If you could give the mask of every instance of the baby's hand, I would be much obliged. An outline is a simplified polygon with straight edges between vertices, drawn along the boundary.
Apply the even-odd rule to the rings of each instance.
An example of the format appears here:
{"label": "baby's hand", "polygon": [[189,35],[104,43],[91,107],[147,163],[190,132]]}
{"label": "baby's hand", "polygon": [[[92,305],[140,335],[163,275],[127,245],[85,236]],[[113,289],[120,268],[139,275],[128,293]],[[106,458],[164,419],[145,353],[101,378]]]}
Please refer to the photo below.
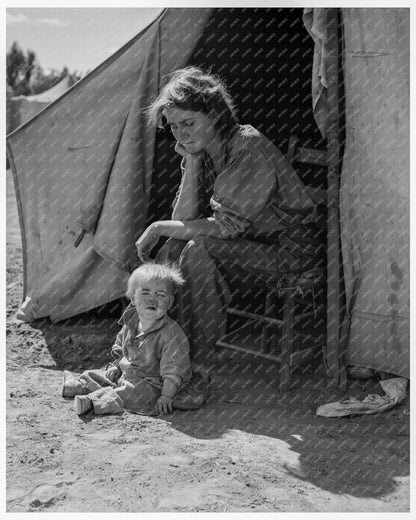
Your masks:
{"label": "baby's hand", "polygon": [[112,366],[108,368],[106,372],[106,376],[110,381],[115,382],[119,377],[121,372],[119,368],[115,366]]}
{"label": "baby's hand", "polygon": [[161,395],[158,399],[155,406],[155,410],[158,415],[172,413],[172,403],[173,399],[170,397],[163,395]]}

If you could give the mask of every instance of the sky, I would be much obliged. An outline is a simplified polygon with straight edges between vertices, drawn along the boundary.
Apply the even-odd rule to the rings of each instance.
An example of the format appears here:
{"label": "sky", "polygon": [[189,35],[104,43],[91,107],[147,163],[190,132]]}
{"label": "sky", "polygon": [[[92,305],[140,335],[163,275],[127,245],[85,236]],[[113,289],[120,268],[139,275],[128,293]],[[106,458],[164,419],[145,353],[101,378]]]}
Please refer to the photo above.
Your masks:
{"label": "sky", "polygon": [[[115,4],[129,7],[114,7],[114,1],[110,3],[111,7],[105,7],[106,1],[97,2],[74,0],[68,4],[62,0],[44,1],[43,5],[51,5],[55,7],[17,7],[19,1],[6,0],[6,49],[16,40],[24,50],[31,49],[36,53],[39,65],[45,70],[53,68],[61,70],[66,65],[71,72],[77,71],[84,73],[98,65],[126,43],[151,21],[155,18],[162,8],[176,6],[175,2],[154,0],[150,2],[140,2],[140,6],[145,3],[146,7],[137,7],[139,1],[127,2],[119,0]],[[293,7],[293,2],[278,0],[249,1],[241,0],[217,2],[210,0],[189,2],[185,1],[178,3],[181,7],[224,6],[282,6],[286,4]],[[302,5],[310,5],[309,0],[303,0]],[[322,0],[315,0],[314,5],[322,4]],[[349,1],[345,0],[340,5],[347,5]],[[334,0],[332,4],[340,3]],[[377,3],[383,5],[382,1]]]}
{"label": "sky", "polygon": [[54,8],[24,8],[14,7],[6,9],[6,45],[7,51],[15,40],[24,51],[31,50],[35,52],[40,66],[45,70],[54,68],[60,70],[66,65],[71,73],[75,71],[84,73],[96,67],[128,41],[157,16],[162,8],[133,8],[127,7],[121,8],[107,7],[83,8],[79,7],[71,8],[62,7]]}

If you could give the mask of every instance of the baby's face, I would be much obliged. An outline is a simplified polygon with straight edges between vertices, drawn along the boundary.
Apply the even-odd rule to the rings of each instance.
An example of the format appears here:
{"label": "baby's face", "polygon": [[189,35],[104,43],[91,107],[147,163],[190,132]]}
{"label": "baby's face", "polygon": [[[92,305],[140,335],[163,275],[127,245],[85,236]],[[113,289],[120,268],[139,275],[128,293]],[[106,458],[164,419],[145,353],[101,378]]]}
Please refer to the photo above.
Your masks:
{"label": "baby's face", "polygon": [[154,279],[152,279],[138,286],[137,287],[134,293],[134,304],[140,320],[155,321],[163,317],[171,306],[173,302],[174,298],[171,292],[169,285],[166,281]]}

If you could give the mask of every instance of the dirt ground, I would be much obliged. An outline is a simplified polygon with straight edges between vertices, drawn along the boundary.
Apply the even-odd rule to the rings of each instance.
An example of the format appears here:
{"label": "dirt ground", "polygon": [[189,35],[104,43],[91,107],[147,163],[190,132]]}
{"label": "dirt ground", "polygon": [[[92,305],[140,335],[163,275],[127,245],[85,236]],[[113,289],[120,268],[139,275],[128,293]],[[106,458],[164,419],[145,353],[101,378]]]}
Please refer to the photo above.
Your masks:
{"label": "dirt ground", "polygon": [[[61,398],[60,389],[63,369],[77,372],[105,364],[116,329],[116,318],[95,313],[56,324],[43,319],[29,324],[17,320],[15,315],[22,298],[22,253],[11,171],[7,171],[7,335],[6,435],[7,512],[362,512],[409,512],[409,427],[410,413],[409,398],[392,410],[376,415],[326,419],[315,415],[316,407],[345,395],[330,386],[321,367],[310,373],[297,371],[290,392],[279,394],[275,368],[225,351],[218,354],[213,366],[214,392],[202,409],[191,412],[176,412],[170,416],[147,417],[126,413],[114,416],[74,415],[72,401]],[[348,394],[358,397],[383,392],[376,377],[369,380],[350,380]]]}

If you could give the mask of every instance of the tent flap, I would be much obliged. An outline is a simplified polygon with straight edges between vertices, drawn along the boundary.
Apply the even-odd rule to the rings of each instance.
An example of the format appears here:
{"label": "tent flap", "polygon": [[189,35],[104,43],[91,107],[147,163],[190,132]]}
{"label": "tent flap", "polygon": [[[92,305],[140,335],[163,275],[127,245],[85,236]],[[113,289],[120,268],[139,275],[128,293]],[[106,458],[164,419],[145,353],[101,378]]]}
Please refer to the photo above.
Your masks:
{"label": "tent flap", "polygon": [[328,115],[327,88],[327,78],[328,36],[327,32],[328,18],[328,8],[304,8],[303,21],[306,29],[314,41],[314,52],[313,59],[311,88],[312,94],[312,103],[315,119],[323,137],[326,137],[328,123],[327,119]]}
{"label": "tent flap", "polygon": [[[25,302],[22,308],[22,317],[28,320],[49,316],[56,321],[81,313],[118,298],[124,294],[127,277],[138,261],[134,243],[145,226],[152,175],[153,158],[155,143],[155,129],[146,125],[143,109],[157,96],[161,77],[186,64],[210,15],[211,9],[168,9],[119,51],[27,123],[8,136],[8,151],[13,169],[21,226],[24,263]],[[177,27],[186,21],[188,38],[182,39]]]}
{"label": "tent flap", "polygon": [[346,144],[341,180],[340,202],[342,247],[348,313],[350,324],[348,343],[349,363],[409,377],[409,117],[409,11],[405,9],[344,9],[345,52]]}

